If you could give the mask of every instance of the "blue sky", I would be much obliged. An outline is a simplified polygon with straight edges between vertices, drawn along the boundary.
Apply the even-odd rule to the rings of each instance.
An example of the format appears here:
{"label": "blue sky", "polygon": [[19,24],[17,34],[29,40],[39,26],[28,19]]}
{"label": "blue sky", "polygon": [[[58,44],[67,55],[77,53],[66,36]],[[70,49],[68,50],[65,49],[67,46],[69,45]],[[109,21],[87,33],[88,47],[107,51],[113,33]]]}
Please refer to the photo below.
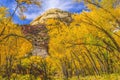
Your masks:
{"label": "blue sky", "polygon": [[[41,7],[40,7],[33,5],[28,6],[28,10],[23,14],[27,17],[26,18],[25,20],[20,20],[18,16],[18,11],[16,12],[13,18],[13,21],[17,24],[28,24],[34,19],[38,16],[43,13],[47,10],[53,8],[57,8],[61,9],[65,11],[68,11],[72,13],[80,13],[84,8],[85,10],[85,7],[83,3],[78,3],[73,1],[75,0],[42,0],[42,2]],[[15,0],[0,0],[0,4],[7,7],[9,9],[10,13],[13,13],[14,9],[15,11],[16,4]]]}

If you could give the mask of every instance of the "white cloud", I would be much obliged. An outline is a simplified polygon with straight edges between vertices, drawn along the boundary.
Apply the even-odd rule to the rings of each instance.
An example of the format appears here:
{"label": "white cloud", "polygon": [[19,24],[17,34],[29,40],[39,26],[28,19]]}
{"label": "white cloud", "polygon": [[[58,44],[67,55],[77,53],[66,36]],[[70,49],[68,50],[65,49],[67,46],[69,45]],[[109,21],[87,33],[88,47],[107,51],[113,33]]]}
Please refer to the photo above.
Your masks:
{"label": "white cloud", "polygon": [[73,3],[73,1],[71,0],[44,0],[43,6],[42,7],[46,10],[52,8],[58,8],[63,10],[67,10],[71,8]]}

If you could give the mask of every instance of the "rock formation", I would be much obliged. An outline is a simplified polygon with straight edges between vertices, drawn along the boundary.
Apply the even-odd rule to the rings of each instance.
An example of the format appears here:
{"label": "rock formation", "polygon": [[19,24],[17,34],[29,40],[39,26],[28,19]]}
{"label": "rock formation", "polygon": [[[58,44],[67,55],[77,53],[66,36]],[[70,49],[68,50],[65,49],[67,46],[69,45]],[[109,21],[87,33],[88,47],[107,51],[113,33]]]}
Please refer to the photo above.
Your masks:
{"label": "rock formation", "polygon": [[28,40],[31,41],[32,45],[33,43],[33,49],[32,53],[33,55],[37,55],[45,57],[48,53],[48,47],[49,37],[47,33],[47,29],[46,29],[45,25],[41,25],[46,23],[44,22],[48,19],[59,19],[61,21],[66,22],[64,23],[68,24],[72,22],[72,17],[71,13],[64,11],[63,11],[59,9],[51,9],[45,12],[45,13],[38,17],[34,20],[32,21],[30,25],[24,26],[23,25],[22,30]]}
{"label": "rock formation", "polygon": [[36,19],[31,22],[31,25],[37,25],[42,23],[43,24],[44,23],[45,25],[45,21],[48,19],[57,19],[66,23],[67,24],[72,22],[72,14],[68,12],[60,10],[61,9],[58,9],[54,8],[56,9],[51,9],[47,11],[40,16],[36,18]]}

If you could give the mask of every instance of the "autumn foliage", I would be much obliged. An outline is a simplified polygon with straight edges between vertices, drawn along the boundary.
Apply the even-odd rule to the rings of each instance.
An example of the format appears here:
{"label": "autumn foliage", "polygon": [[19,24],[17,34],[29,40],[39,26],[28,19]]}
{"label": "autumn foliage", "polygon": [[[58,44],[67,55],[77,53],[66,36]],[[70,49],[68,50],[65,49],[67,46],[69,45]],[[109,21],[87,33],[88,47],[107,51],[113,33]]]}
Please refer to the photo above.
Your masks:
{"label": "autumn foliage", "polygon": [[[21,30],[21,26],[15,25],[11,20],[7,25],[8,20],[7,18],[3,18],[8,14],[5,7],[0,7],[0,19],[1,17],[0,26],[0,74],[3,78],[7,78],[8,80],[12,79],[16,79],[23,75],[27,75],[25,80],[59,80],[57,79],[61,78],[64,80],[70,79],[73,77],[78,77],[74,80],[78,80],[82,77],[93,75],[93,76],[97,75],[110,74],[119,74],[120,72],[120,7],[117,1],[118,0],[110,0],[108,3],[108,0],[101,0],[103,1],[97,0],[84,0],[86,6],[88,7],[88,11],[84,11],[79,14],[74,14],[72,15],[73,21],[68,25],[60,20],[54,19],[48,19],[46,22],[45,27],[47,28],[49,37],[49,55],[45,57],[39,56],[33,56],[30,54],[33,48],[32,47],[32,43],[28,41],[22,31],[23,28],[28,30],[27,31],[27,32],[32,31],[28,29],[36,29],[34,28],[28,28],[33,26],[23,27]],[[115,79],[110,79],[113,80]]]}

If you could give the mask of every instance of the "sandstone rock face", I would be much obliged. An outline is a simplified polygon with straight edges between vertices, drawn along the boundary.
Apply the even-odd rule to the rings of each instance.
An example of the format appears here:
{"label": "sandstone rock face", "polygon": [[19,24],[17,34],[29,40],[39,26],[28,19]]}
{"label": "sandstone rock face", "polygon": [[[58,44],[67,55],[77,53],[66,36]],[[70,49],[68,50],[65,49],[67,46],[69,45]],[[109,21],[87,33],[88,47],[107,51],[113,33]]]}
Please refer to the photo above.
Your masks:
{"label": "sandstone rock face", "polygon": [[48,36],[46,27],[43,25],[38,25],[34,26],[26,25],[27,26],[22,26],[22,30],[26,38],[31,42],[33,46],[32,55],[40,56],[45,57],[47,54],[48,56],[48,46],[49,36]]}
{"label": "sandstone rock face", "polygon": [[42,24],[45,23],[46,20],[49,19],[57,19],[66,23],[71,23],[72,21],[72,17],[71,13],[64,11],[63,11],[59,9],[58,9],[54,8],[56,9],[51,9],[47,11],[40,16],[36,18],[36,19],[31,22],[31,25],[38,25],[42,23]]}

